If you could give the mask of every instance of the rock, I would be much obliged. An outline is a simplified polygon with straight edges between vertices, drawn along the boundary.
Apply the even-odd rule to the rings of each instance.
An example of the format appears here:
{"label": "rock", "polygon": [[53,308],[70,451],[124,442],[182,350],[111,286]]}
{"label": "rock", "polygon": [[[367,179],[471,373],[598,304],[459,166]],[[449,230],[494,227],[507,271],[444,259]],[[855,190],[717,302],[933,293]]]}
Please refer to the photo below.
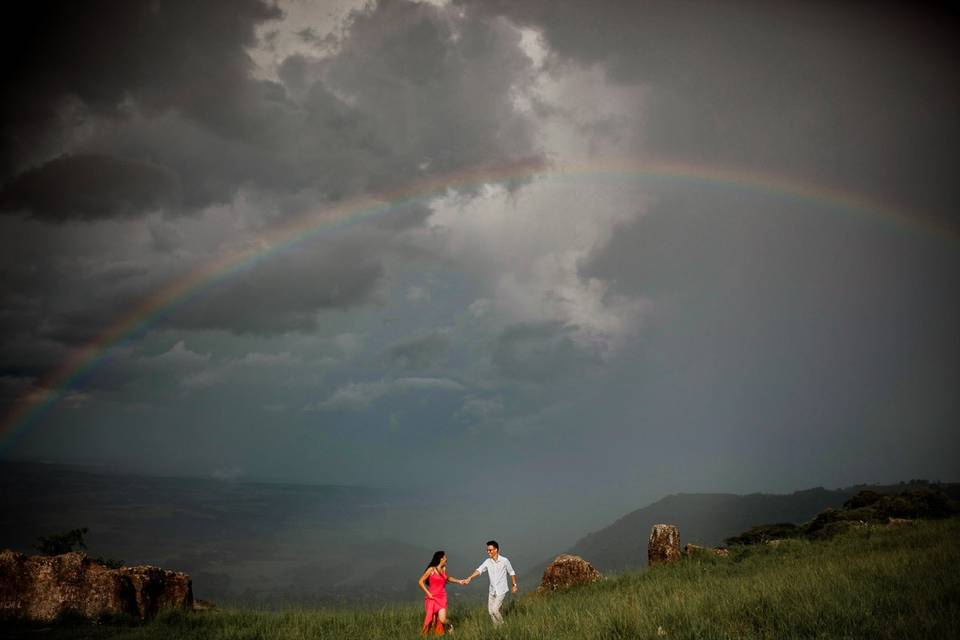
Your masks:
{"label": "rock", "polygon": [[191,609],[193,604],[192,585],[189,575],[149,566],[127,567],[111,569],[81,553],[73,552],[55,556],[27,556],[5,549],[0,555],[0,617],[50,621],[65,613],[78,614],[89,619],[96,619],[106,615],[126,615],[144,618],[152,615],[161,609],[172,608]]}
{"label": "rock", "polygon": [[574,586],[591,583],[602,579],[602,575],[587,561],[576,555],[563,554],[556,557],[547,568],[544,573],[540,585],[537,590],[538,593],[550,592],[564,589]]}
{"label": "rock", "polygon": [[684,554],[685,556],[690,557],[699,552],[705,551],[703,546],[690,543],[686,543],[683,548]]}
{"label": "rock", "polygon": [[138,615],[142,618],[153,616],[162,609],[192,609],[194,600],[192,592],[192,582],[188,574],[166,570],[154,566],[142,565],[134,567],[124,567],[116,570],[123,576],[127,576],[132,583]]}
{"label": "rock", "polygon": [[725,548],[714,548],[712,551],[716,556],[721,557],[729,557],[730,555],[729,549]]}
{"label": "rock", "polygon": [[215,604],[211,602],[199,599],[194,599],[193,606],[193,611],[209,611],[214,610],[217,608]]}
{"label": "rock", "polygon": [[779,546],[784,541],[781,539],[774,539],[770,540],[767,540],[765,544],[767,545],[775,548]]}
{"label": "rock", "polygon": [[911,526],[915,523],[912,519],[902,518],[895,518],[891,517],[888,521],[887,526],[893,528],[899,528]]}
{"label": "rock", "polygon": [[657,524],[652,527],[648,545],[648,564],[652,566],[656,564],[667,563],[675,561],[681,558],[679,543],[679,531],[677,526],[662,524]]}

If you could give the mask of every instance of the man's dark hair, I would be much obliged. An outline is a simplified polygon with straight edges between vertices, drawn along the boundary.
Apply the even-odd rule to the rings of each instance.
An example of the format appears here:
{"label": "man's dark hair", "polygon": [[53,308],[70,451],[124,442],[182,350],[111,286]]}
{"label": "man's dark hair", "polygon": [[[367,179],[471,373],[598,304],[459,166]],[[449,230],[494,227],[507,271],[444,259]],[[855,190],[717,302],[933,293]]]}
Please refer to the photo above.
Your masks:
{"label": "man's dark hair", "polygon": [[487,546],[491,546],[495,548],[495,549],[499,551],[499,547],[498,543],[494,540],[491,540],[486,543]]}

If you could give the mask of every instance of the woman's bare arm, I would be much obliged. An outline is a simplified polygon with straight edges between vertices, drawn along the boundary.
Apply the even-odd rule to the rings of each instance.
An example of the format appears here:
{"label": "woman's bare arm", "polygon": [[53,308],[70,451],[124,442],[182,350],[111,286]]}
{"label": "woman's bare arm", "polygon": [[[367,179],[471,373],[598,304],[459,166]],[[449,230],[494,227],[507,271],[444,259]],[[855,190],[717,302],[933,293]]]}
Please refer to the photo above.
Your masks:
{"label": "woman's bare arm", "polygon": [[418,581],[419,586],[425,593],[427,597],[432,599],[435,597],[424,584],[428,577],[435,571],[434,567],[428,567]]}

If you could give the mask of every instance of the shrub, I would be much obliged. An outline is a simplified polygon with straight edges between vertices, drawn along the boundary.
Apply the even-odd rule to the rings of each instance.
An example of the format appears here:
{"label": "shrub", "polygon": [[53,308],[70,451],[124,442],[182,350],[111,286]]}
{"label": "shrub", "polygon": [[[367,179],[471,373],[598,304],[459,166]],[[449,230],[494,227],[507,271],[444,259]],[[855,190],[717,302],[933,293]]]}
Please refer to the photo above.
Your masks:
{"label": "shrub", "polygon": [[844,510],[858,509],[864,507],[868,507],[885,497],[881,494],[871,490],[862,490],[845,502],[843,506]]}
{"label": "shrub", "polygon": [[38,544],[33,547],[45,555],[58,555],[74,551],[76,547],[87,549],[83,539],[88,530],[85,526],[83,528],[71,530],[67,532],[38,538]]}
{"label": "shrub", "polygon": [[764,543],[772,539],[794,538],[819,539],[831,537],[859,523],[886,523],[889,518],[940,519],[960,512],[956,503],[940,490],[924,488],[902,491],[893,495],[885,495],[869,490],[862,490],[845,502],[842,509],[826,509],[807,522],[799,526],[789,523],[757,525],[742,534],[726,539],[728,545],[748,545]]}
{"label": "shrub", "polygon": [[771,540],[799,537],[802,532],[796,525],[786,522],[773,524],[757,525],[752,527],[747,531],[737,536],[727,538],[725,541],[727,545],[748,545],[765,543]]}

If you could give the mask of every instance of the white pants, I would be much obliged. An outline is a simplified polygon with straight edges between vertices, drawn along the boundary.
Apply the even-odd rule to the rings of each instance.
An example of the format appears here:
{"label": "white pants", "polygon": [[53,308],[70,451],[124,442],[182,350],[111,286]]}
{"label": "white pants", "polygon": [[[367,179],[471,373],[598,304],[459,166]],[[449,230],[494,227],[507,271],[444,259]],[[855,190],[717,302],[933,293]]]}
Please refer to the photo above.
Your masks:
{"label": "white pants", "polygon": [[492,592],[488,596],[488,611],[494,624],[497,626],[504,623],[500,611],[501,606],[506,595],[506,593],[498,595]]}

